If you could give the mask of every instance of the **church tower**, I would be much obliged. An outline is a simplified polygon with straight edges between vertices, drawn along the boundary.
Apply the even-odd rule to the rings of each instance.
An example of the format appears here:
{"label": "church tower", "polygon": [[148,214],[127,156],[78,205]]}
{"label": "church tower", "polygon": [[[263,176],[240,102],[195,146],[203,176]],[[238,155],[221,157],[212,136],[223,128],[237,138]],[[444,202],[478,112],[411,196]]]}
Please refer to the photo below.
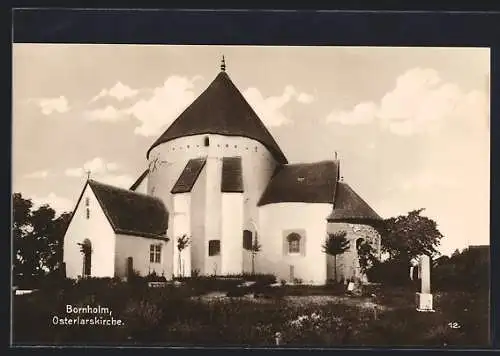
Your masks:
{"label": "church tower", "polygon": [[[149,167],[147,193],[162,199],[170,214],[168,235],[172,242],[169,247],[173,258],[173,274],[188,276],[195,270],[202,275],[224,275],[251,272],[251,254],[248,248],[259,229],[258,212],[258,201],[277,167],[287,163],[287,159],[267,129],[227,74],[227,64],[223,56],[218,74],[206,89],[167,129],[153,144],[147,153]],[[177,239],[184,235],[190,238],[190,245],[180,253],[177,248]]]}

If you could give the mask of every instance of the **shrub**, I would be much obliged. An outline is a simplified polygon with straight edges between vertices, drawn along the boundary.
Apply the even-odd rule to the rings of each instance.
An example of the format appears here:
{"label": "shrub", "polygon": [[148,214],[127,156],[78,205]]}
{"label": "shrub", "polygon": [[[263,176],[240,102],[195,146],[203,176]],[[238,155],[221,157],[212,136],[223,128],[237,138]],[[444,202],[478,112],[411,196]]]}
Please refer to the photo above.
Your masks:
{"label": "shrub", "polygon": [[123,313],[123,317],[127,326],[127,329],[131,338],[143,341],[150,338],[162,319],[162,310],[156,303],[144,300],[139,301],[135,300],[131,300],[127,305]]}
{"label": "shrub", "polygon": [[368,269],[366,273],[368,278],[370,282],[381,283],[386,285],[397,286],[408,286],[412,285],[409,275],[409,269],[410,265],[408,261],[395,259],[391,259],[383,262],[374,262],[371,268]]}

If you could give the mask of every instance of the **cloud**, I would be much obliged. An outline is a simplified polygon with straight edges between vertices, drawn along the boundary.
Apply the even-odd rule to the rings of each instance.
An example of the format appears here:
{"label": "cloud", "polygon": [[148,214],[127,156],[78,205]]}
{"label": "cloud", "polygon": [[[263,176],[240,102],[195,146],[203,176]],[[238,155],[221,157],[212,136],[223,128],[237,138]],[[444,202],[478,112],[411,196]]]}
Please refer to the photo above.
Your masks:
{"label": "cloud", "polygon": [[44,179],[48,177],[49,176],[49,172],[46,170],[41,170],[39,171],[35,171],[31,173],[25,175],[22,177],[29,179]]}
{"label": "cloud", "polygon": [[139,135],[146,136],[153,136],[158,134],[168,126],[181,114],[183,110],[195,100],[197,94],[194,90],[195,84],[202,77],[198,76],[191,78],[177,76],[170,76],[165,81],[162,86],[154,89],[152,97],[148,99],[141,99],[129,108],[123,110],[125,114],[133,115],[136,119],[140,121],[140,126],[137,127],[134,132]]}
{"label": "cloud", "polygon": [[374,120],[377,109],[377,105],[372,102],[364,102],[355,106],[353,110],[349,111],[334,111],[329,114],[326,119],[327,122],[335,122],[346,125],[353,125],[370,123]]}
{"label": "cloud", "polygon": [[295,100],[300,103],[304,104],[308,104],[315,100],[312,95],[302,92],[298,92],[293,86],[289,85],[284,88],[283,94],[276,96],[272,96],[265,98],[257,88],[251,87],[245,90],[242,94],[255,111],[266,126],[279,126],[291,123],[291,119],[287,118],[281,110],[284,106],[292,100]]}
{"label": "cloud", "polygon": [[139,93],[139,90],[132,88],[118,81],[114,86],[109,89],[102,89],[100,93],[91,99],[90,102],[94,102],[103,97],[109,96],[117,99],[122,102],[124,99],[131,98],[135,96]]}
{"label": "cloud", "polygon": [[301,103],[308,104],[309,104],[316,100],[315,99],[313,95],[305,93],[300,93],[297,97],[297,101]]}
{"label": "cloud", "polygon": [[119,165],[114,162],[107,162],[100,157],[96,157],[84,163],[82,167],[71,168],[65,169],[65,175],[71,177],[83,177],[87,171],[91,171],[91,176],[97,175],[104,174],[115,171],[119,169]]}
{"label": "cloud", "polygon": [[131,188],[130,187],[134,182],[134,178],[129,175],[125,174],[119,175],[105,174],[107,175],[101,175],[98,179],[100,182],[111,185],[117,187],[127,189]]}
{"label": "cloud", "polygon": [[115,162],[106,162],[102,157],[96,157],[84,163],[82,167],[71,168],[65,169],[65,175],[69,177],[85,177],[89,170],[91,178],[104,183],[119,187],[126,188],[128,189],[134,182],[134,178],[127,174],[116,174],[115,172],[120,169],[120,165]]}
{"label": "cloud", "polygon": [[70,110],[68,100],[63,96],[56,98],[49,98],[33,99],[32,101],[36,102],[39,107],[44,115],[49,115],[55,112],[60,113],[64,113]]}
{"label": "cloud", "polygon": [[88,119],[92,121],[102,121],[115,122],[120,120],[124,118],[125,116],[122,111],[117,109],[110,105],[109,105],[104,108],[87,111],[85,114]]}
{"label": "cloud", "polygon": [[61,214],[65,212],[71,212],[74,207],[74,203],[72,200],[59,196],[52,192],[45,196],[34,196],[30,198],[33,202],[33,208],[36,209],[45,204],[47,204],[56,211],[56,216]]}
{"label": "cloud", "polygon": [[383,96],[379,103],[371,102],[364,102],[357,105],[350,111],[332,111],[326,118],[326,122],[335,122],[347,125],[366,124],[378,119],[381,128],[397,135],[406,136],[418,133],[439,133],[445,125],[459,121],[463,123],[479,119],[482,125],[487,124],[489,115],[488,108],[488,98],[485,92],[475,90],[465,93],[457,84],[444,82],[436,70],[425,68],[414,68],[407,71],[397,78],[394,88]]}
{"label": "cloud", "polygon": [[113,162],[108,162],[110,163],[106,163],[106,167],[108,171],[115,171],[119,169],[119,165],[117,163]]}

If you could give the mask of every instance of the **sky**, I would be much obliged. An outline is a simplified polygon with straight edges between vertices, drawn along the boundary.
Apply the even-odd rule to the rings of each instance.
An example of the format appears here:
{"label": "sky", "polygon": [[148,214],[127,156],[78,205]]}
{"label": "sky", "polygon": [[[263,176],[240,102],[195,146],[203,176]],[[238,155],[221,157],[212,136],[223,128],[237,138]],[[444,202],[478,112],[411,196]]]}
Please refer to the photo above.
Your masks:
{"label": "sky", "polygon": [[146,152],[153,142],[210,83],[220,71],[221,55],[225,56],[227,73],[273,135],[290,162],[311,162],[334,158],[336,151],[341,162],[341,174],[346,182],[384,218],[405,214],[412,210],[424,208],[423,214],[435,220],[444,237],[439,249],[444,255],[471,245],[489,244],[489,220],[490,152],[489,109],[490,53],[488,48],[375,47],[291,47],[52,44],[13,44],[13,191],[33,200],[36,207],[48,202],[57,212],[72,211],[86,179],[86,169],[97,180],[128,188],[147,167]]}

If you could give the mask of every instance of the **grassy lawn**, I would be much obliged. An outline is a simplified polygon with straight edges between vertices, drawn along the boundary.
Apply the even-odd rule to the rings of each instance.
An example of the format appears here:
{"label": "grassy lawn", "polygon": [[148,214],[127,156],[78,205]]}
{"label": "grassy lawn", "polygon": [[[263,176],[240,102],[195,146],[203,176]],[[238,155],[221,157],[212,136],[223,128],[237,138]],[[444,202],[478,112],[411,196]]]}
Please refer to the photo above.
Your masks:
{"label": "grassy lawn", "polygon": [[[92,285],[68,287],[57,291],[39,291],[32,294],[14,297],[14,344],[51,344],[148,345],[275,346],[275,332],[281,332],[281,346],[425,346],[442,347],[465,346],[489,346],[489,304],[487,292],[434,292],[435,313],[420,313],[415,310],[415,294],[413,290],[398,288],[378,287],[366,290],[363,296],[347,296],[340,292],[318,287],[296,286],[268,298],[255,298],[250,295],[235,297],[227,297],[222,293],[194,290],[192,286],[156,288],[135,287],[122,283],[109,283],[105,286],[96,283]],[[86,325],[53,325],[53,316],[66,317],[66,304],[108,307],[113,317],[121,320],[125,325],[118,326]],[[81,318],[100,316],[79,314]],[[110,318],[109,313],[104,316]]]}

